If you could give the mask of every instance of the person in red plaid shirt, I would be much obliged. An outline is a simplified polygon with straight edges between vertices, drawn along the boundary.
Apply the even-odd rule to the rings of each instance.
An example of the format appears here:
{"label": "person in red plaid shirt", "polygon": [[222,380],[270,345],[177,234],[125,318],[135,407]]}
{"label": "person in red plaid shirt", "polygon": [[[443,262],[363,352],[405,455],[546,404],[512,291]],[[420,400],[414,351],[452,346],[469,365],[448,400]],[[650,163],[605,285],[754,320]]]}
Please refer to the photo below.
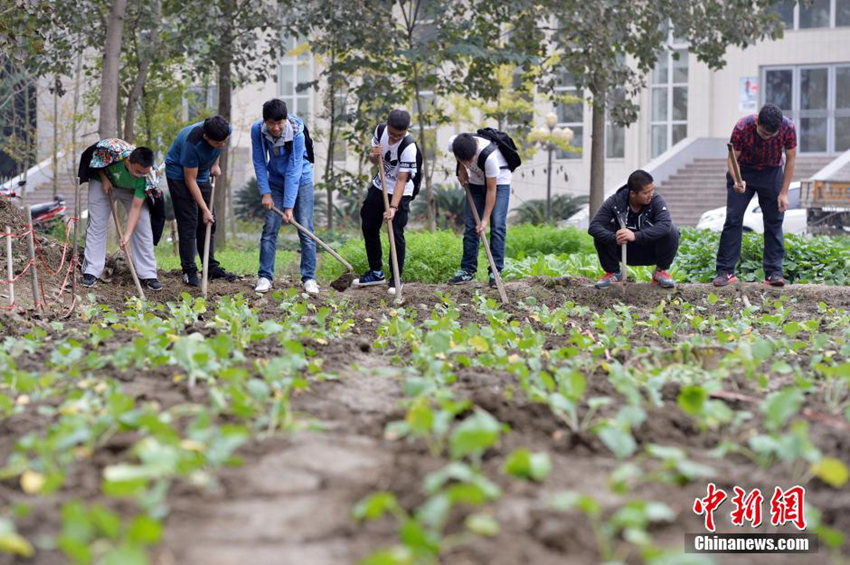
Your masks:
{"label": "person in red plaid shirt", "polygon": [[795,166],[797,138],[794,124],[774,104],[765,104],[757,115],[746,116],[737,122],[731,136],[731,142],[740,168],[742,181],[739,185],[733,180],[731,160],[727,159],[727,199],[726,218],[721,237],[716,260],[716,277],[712,283],[716,286],[725,286],[738,280],[735,274],[735,268],[740,259],[741,249],[743,216],[753,196],[757,193],[764,220],[764,244],[763,265],[766,284],[773,286],[784,286],[783,261],[785,253],[782,226],[785,212],[789,206],[788,193]]}

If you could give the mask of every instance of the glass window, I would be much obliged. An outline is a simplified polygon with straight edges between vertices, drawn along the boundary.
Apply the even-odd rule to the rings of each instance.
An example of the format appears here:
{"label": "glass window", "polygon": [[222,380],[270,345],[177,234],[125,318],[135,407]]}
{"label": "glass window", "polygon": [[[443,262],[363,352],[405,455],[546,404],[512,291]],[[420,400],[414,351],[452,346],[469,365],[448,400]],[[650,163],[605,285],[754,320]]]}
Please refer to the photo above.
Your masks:
{"label": "glass window", "polygon": [[[584,112],[583,92],[576,88],[574,79],[570,73],[562,72],[557,78],[555,90],[556,96],[569,96],[579,98],[580,102],[569,103],[558,100],[555,105],[555,112],[558,118],[558,127],[568,127],[572,130],[574,135],[571,145],[578,148],[582,147]],[[577,152],[566,152],[559,149],[554,156],[558,159],[581,159],[583,153]]]}
{"label": "glass window", "polygon": [[651,105],[652,109],[651,116],[652,121],[667,121],[667,112],[668,104],[667,100],[668,90],[667,88],[653,88],[651,95],[652,100]]}
{"label": "glass window", "polygon": [[672,120],[687,120],[687,106],[688,102],[687,87],[675,87],[673,90],[673,105]]}
{"label": "glass window", "polygon": [[787,113],[791,113],[793,107],[792,103],[793,79],[793,71],[789,69],[787,70],[768,70],[765,74],[766,79],[765,83],[765,102],[774,104]]}
{"label": "glass window", "polygon": [[794,29],[794,9],[796,2],[795,0],[780,0],[771,7],[770,11],[777,14],[777,15],[787,29]]}
{"label": "glass window", "polygon": [[672,145],[676,144],[687,136],[687,124],[674,124],[672,127]]}
{"label": "glass window", "polygon": [[313,74],[312,57],[309,52],[305,51],[294,36],[282,39],[287,51],[280,64],[279,96],[286,104],[290,112],[305,120],[309,120],[311,112],[311,93],[309,85],[313,80]]}
{"label": "glass window", "polygon": [[828,68],[818,68],[816,69],[802,69],[800,73],[800,80],[801,110],[806,110],[827,109],[828,80]]}
{"label": "glass window", "polygon": [[801,118],[799,127],[800,131],[800,138],[799,143],[801,152],[827,152],[827,118]]}
{"label": "glass window", "polygon": [[669,61],[667,56],[662,54],[653,70],[651,80],[652,84],[666,84],[668,80]]}
{"label": "glass window", "polygon": [[653,125],[651,128],[651,152],[653,157],[660,155],[667,150],[668,126],[666,125]]}
{"label": "glass window", "polygon": [[836,84],[835,93],[836,101],[835,105],[836,109],[850,109],[850,67],[838,67],[836,70]]}
{"label": "glass window", "polygon": [[673,74],[672,83],[687,83],[688,79],[688,52],[685,50],[679,50],[675,52],[678,56],[678,59],[673,59]]}
{"label": "glass window", "polygon": [[809,6],[799,4],[799,29],[830,27],[830,0],[813,0]]}
{"label": "glass window", "polygon": [[616,126],[610,123],[606,125],[606,158],[624,158],[625,148],[625,128]]}
{"label": "glass window", "polygon": [[835,152],[843,152],[850,149],[850,117],[841,117],[836,118],[835,127]]}
{"label": "glass window", "polygon": [[652,84],[650,94],[650,138],[651,158],[657,157],[687,135],[688,103],[688,72],[689,56],[687,50],[683,49],[662,54],[652,74]]}
{"label": "glass window", "polygon": [[850,26],[850,0],[835,0],[835,6],[836,10],[835,21],[835,26]]}

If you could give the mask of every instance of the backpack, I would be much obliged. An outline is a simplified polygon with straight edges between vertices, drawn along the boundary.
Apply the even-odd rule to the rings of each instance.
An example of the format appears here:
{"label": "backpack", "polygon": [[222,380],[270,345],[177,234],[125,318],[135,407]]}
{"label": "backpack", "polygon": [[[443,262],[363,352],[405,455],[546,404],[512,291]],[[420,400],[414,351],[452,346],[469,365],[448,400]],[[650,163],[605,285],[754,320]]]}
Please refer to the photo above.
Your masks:
{"label": "backpack", "polygon": [[310,136],[308,128],[305,121],[304,125],[305,146],[306,154],[307,161],[314,165],[315,162],[313,142]]}
{"label": "backpack", "polygon": [[489,127],[476,130],[476,135],[485,139],[492,143],[480,151],[477,163],[479,169],[484,172],[486,159],[498,148],[507,163],[507,168],[512,172],[521,165],[521,159],[514,141],[507,133]]}
{"label": "backpack", "polygon": [[[413,187],[412,199],[416,198],[420,191],[422,179],[423,163],[422,154],[417,145],[416,150],[416,173],[412,179]],[[408,134],[401,140],[397,153],[400,158],[404,151],[410,144],[415,142],[412,136]],[[386,127],[386,124],[380,124],[377,128],[377,137],[380,142]]]}

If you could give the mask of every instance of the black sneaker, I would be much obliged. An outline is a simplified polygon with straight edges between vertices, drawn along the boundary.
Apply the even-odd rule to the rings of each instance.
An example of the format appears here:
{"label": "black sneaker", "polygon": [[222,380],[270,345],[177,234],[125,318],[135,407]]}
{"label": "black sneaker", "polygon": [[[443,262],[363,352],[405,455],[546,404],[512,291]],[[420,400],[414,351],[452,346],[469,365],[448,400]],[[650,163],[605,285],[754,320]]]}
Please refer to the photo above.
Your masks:
{"label": "black sneaker", "polygon": [[197,271],[192,273],[183,273],[183,281],[186,285],[195,287],[199,287],[201,283]]}
{"label": "black sneaker", "polygon": [[90,288],[94,286],[99,279],[93,275],[89,274],[83,274],[81,281],[81,285],[84,287]]}
{"label": "black sneaker", "polygon": [[386,281],[383,271],[376,271],[368,270],[362,275],[352,281],[352,286],[357,287],[374,286],[372,285],[384,284]]}
{"label": "black sneaker", "polygon": [[466,283],[474,280],[474,275],[463,270],[458,270],[456,274],[448,281],[448,284],[457,285]]}
{"label": "black sneaker", "polygon": [[495,276],[492,272],[488,274],[488,284],[490,288],[497,288]]}
{"label": "black sneaker", "polygon": [[736,277],[734,273],[719,273],[712,282],[715,287],[721,287],[736,283],[738,282],[738,278]]}
{"label": "black sneaker", "polygon": [[239,276],[233,273],[228,272],[220,266],[210,269],[208,277],[209,277],[209,280],[219,279],[223,279],[229,282],[234,282],[238,280]]}
{"label": "black sneaker", "polygon": [[156,278],[151,278],[149,279],[142,279],[141,281],[145,286],[148,289],[152,291],[160,291],[164,288],[160,281]]}

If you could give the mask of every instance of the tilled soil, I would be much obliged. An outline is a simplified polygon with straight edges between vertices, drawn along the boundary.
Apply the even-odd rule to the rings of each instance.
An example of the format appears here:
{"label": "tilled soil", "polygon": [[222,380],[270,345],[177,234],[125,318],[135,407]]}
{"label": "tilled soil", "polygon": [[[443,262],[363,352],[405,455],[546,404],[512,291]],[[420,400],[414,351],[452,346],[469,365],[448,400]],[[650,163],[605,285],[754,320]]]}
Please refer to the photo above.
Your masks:
{"label": "tilled soil", "polygon": [[[348,338],[327,344],[310,344],[324,360],[324,370],[339,378],[316,383],[293,398],[293,408],[306,425],[293,432],[251,442],[239,451],[246,464],[219,472],[217,489],[208,492],[181,483],[172,490],[165,539],[157,550],[156,563],[187,565],[329,565],[353,563],[376,549],[397,542],[396,527],[390,518],[362,525],[351,518],[351,508],[367,494],[389,489],[410,510],[423,502],[423,477],[446,464],[420,443],[386,439],[385,424],[404,418],[401,367],[394,365],[392,357],[372,348],[378,322],[391,306],[384,287],[347,291],[342,295],[354,304],[356,328]],[[487,508],[501,524],[501,532],[493,539],[475,539],[447,552],[442,562],[455,565],[586,564],[600,561],[591,527],[582,515],[553,512],[546,503],[554,493],[568,489],[592,494],[605,506],[618,503],[606,484],[609,475],[620,463],[592,432],[572,432],[543,405],[528,402],[506,374],[467,369],[458,372],[457,392],[511,427],[497,448],[485,453],[484,472],[502,488],[504,496]],[[834,307],[850,308],[850,287],[792,286],[777,290],[747,283],[724,289],[684,283],[671,293],[637,283],[597,292],[586,279],[540,278],[507,284],[508,296],[515,301],[531,296],[553,308],[571,301],[600,311],[621,301],[641,310],[655,308],[663,298],[702,304],[710,314],[727,315],[739,307],[742,293],[754,304],[775,296],[789,296],[794,319],[807,320],[823,301]],[[686,448],[694,460],[715,468],[717,486],[730,492],[734,484],[771,493],[774,485],[790,486],[790,471],[778,465],[767,472],[739,455],[716,460],[708,454],[722,438],[721,433],[702,429],[676,406],[676,391],[664,391],[664,408],[650,410],[646,422],[632,431],[639,446],[651,443]],[[134,437],[116,436],[87,462],[81,462],[61,494],[38,502],[29,517],[17,522],[22,534],[31,539],[57,530],[56,507],[70,496],[98,500],[100,472],[133,445]],[[694,498],[705,496],[705,483],[674,487],[648,482],[635,488],[633,496],[666,502],[678,515],[676,522],[654,527],[651,533],[667,547],[681,550],[684,532],[702,532],[702,519],[691,512]],[[462,311],[461,323],[481,323],[482,318],[472,306],[476,292],[497,298],[496,291],[480,284],[449,287],[410,283],[404,287],[405,307],[425,319],[439,301],[435,291],[450,295]],[[184,384],[175,382],[166,371],[120,374],[126,393],[167,406],[194,399]],[[850,534],[850,492],[813,480],[807,486],[807,500],[822,510],[825,523]],[[554,471],[541,483],[524,483],[500,472],[506,456],[518,447],[550,453]],[[845,420],[811,420],[812,438],[823,453],[847,461],[850,439]],[[269,296],[254,296],[249,279],[231,283],[211,281],[209,299],[244,291],[264,319],[276,317],[279,305]],[[0,421],[0,462],[6,460],[15,439],[48,423],[29,415]],[[814,556],[720,556],[717,563],[837,563],[841,561],[823,550]],[[110,283],[99,283],[91,292],[99,302],[119,308],[135,292],[130,281],[119,276]],[[179,300],[181,292],[200,293],[181,284],[178,273],[163,273],[164,291],[147,295],[153,301]],[[3,324],[5,332],[21,336],[35,324],[52,332],[48,323],[60,314],[47,312],[38,318],[20,314],[16,325]],[[604,374],[588,375],[588,394],[616,395]],[[0,483],[0,501],[4,507],[24,499],[15,483]],[[657,347],[665,341],[646,329],[634,334],[634,343]],[[43,550],[27,563],[53,564],[65,562],[57,551]],[[19,368],[38,369],[38,354],[19,359]],[[731,307],[722,300],[711,306],[705,300],[708,293],[736,299]],[[505,305],[514,318],[529,323],[519,306]],[[116,332],[116,344],[133,340],[133,336]],[[84,329],[86,323],[73,317],[65,323]],[[720,530],[729,530],[728,517],[719,517]],[[637,554],[620,556],[628,563],[639,563]],[[460,516],[448,529],[461,531]],[[275,344],[264,355],[281,354]],[[0,564],[15,562],[0,556]]]}

